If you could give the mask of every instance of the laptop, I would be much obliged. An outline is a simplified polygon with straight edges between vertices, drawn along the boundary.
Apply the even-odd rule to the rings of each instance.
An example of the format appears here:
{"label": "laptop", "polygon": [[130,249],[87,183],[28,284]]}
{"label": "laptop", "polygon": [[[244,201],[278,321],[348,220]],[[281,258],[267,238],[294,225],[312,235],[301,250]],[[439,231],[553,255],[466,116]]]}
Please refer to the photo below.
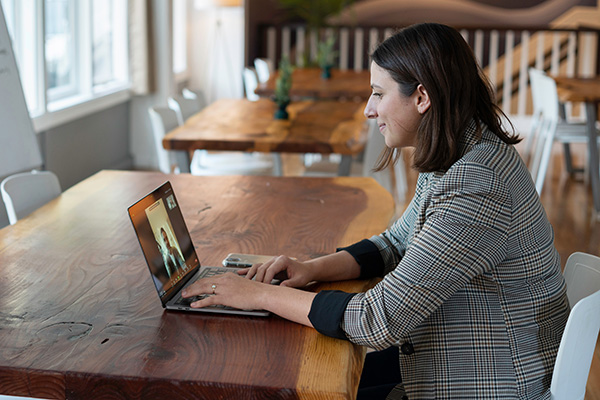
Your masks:
{"label": "laptop", "polygon": [[236,271],[240,268],[217,266],[201,266],[171,184],[168,180],[163,184],[128,208],[128,213],[134,228],[162,306],[168,310],[219,313],[258,316],[269,316],[270,312],[263,310],[243,310],[220,305],[211,306],[200,308],[192,308],[190,304],[200,298],[212,295],[208,294],[193,298],[185,299],[180,295],[183,289],[198,279],[223,273]]}

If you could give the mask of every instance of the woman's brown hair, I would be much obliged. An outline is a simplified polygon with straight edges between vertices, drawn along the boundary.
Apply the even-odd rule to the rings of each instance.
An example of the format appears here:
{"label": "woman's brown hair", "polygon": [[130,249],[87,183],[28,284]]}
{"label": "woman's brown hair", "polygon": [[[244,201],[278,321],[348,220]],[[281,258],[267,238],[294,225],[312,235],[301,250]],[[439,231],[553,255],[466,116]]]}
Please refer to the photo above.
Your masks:
{"label": "woman's brown hair", "polygon": [[[457,30],[445,25],[430,23],[423,23],[410,26],[401,30],[381,43],[372,54],[372,61],[389,72],[405,97],[411,95],[421,83],[429,94],[431,106],[424,115],[418,128],[413,167],[420,172],[445,171],[459,159],[459,140],[473,119],[477,124],[478,136],[482,131],[482,123],[506,143],[515,144],[521,140],[516,134],[510,135],[503,130],[501,119],[504,114],[495,102],[492,87],[477,62],[471,49]],[[375,170],[380,171],[398,160],[399,152],[395,155],[394,149],[386,148],[378,160]]]}

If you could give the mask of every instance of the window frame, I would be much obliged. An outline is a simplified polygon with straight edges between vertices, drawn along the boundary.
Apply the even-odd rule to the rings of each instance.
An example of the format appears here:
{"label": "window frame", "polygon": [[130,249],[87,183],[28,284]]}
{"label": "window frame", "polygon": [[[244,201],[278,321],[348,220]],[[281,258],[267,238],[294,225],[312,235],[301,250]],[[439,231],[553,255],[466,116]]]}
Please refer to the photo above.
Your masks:
{"label": "window frame", "polygon": [[[80,92],[82,85],[82,70],[84,69],[81,64],[86,55],[81,53],[85,46],[85,38],[80,37],[83,29],[79,28],[83,25],[81,23],[85,7],[83,5],[86,1],[80,3],[73,0],[63,0],[68,2],[69,8],[69,16],[70,22],[69,27],[70,43],[67,52],[72,64],[68,83],[52,88],[48,88],[48,79],[45,80],[46,86],[46,96],[48,108],[52,110],[52,103],[58,103],[67,98],[75,96]],[[44,18],[43,36],[44,50],[44,60],[46,72],[48,68],[48,61],[46,58],[46,44],[48,40],[46,29],[46,24]],[[45,19],[45,6],[44,8],[44,17]],[[48,77],[47,72],[44,76]]]}
{"label": "window frame", "polygon": [[[189,49],[190,41],[188,36],[189,34],[189,18],[191,6],[189,1],[185,0],[173,0],[172,5],[172,17],[171,21],[172,27],[172,41],[171,45],[173,50],[172,72],[174,76],[175,82],[180,83],[189,80]],[[177,68],[179,60],[177,60],[179,53],[176,49],[181,49],[183,54],[182,61],[186,68],[179,70]],[[178,46],[175,42],[184,39],[184,46]],[[177,11],[182,12],[179,15]],[[181,36],[177,35],[182,32]],[[178,4],[180,8],[175,4]]]}
{"label": "window frame", "polygon": [[[10,33],[13,40],[13,48],[19,67],[22,82],[28,80],[35,79],[34,90],[28,90],[29,96],[35,99],[28,101],[29,112],[36,132],[40,132],[124,102],[130,99],[131,78],[129,72],[129,53],[128,2],[120,0],[110,0],[114,8],[119,10],[119,18],[115,19],[112,52],[122,58],[113,60],[114,65],[119,65],[118,77],[115,71],[112,81],[93,86],[92,13],[92,0],[68,0],[72,8],[73,25],[71,34],[75,42],[73,46],[74,80],[74,87],[47,90],[48,83],[46,65],[45,0],[1,0],[3,4],[10,2],[13,10],[14,32]],[[25,18],[33,18],[33,30],[30,23],[25,23]],[[34,40],[29,39],[27,45],[23,42],[28,36],[34,35]],[[21,67],[19,59],[26,59]],[[31,51],[31,46],[35,47],[35,51]]]}

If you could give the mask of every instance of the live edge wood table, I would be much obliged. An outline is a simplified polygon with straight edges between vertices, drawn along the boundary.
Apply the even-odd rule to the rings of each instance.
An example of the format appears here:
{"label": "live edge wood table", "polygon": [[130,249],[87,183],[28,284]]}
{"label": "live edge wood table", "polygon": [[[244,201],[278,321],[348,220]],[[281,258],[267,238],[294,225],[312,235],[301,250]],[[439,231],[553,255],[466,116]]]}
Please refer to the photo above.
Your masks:
{"label": "live edge wood table", "polygon": [[[367,128],[366,119],[363,113],[366,104],[362,103],[335,101],[314,101],[310,100],[293,102],[288,106],[289,120],[277,120],[273,118],[276,108],[275,102],[267,99],[252,101],[245,99],[221,99],[210,105],[197,114],[189,118],[185,124],[168,133],[163,140],[163,148],[176,151],[181,172],[189,172],[190,159],[189,154],[195,149],[279,153],[302,153],[341,154],[342,158],[337,175],[348,176],[353,156],[363,151],[367,138]],[[280,165],[276,174],[281,175]]]}
{"label": "live edge wood table", "polygon": [[[370,72],[366,70],[359,71],[349,70],[332,69],[331,74],[331,78],[325,80],[321,76],[321,69],[317,68],[295,68],[292,74],[292,86],[290,90],[290,95],[294,98],[335,99],[342,99],[366,101],[371,94],[370,81]],[[255,93],[263,97],[270,97],[274,95],[275,86],[278,74],[274,73],[267,82],[259,84]]]}
{"label": "live edge wood table", "polygon": [[[125,208],[166,180],[171,180],[202,264],[217,265],[230,252],[285,254],[306,259],[335,251],[336,246],[346,245],[384,230],[393,212],[392,196],[371,178],[306,178],[251,176],[202,177],[144,172],[102,171],[75,186],[19,222],[0,231],[0,393],[44,398],[75,399],[346,399],[354,397],[366,351],[348,342],[326,337],[309,328],[285,320],[277,316],[252,317],[163,312]],[[310,290],[337,289],[348,291],[364,291],[373,281],[352,281],[318,285]]]}

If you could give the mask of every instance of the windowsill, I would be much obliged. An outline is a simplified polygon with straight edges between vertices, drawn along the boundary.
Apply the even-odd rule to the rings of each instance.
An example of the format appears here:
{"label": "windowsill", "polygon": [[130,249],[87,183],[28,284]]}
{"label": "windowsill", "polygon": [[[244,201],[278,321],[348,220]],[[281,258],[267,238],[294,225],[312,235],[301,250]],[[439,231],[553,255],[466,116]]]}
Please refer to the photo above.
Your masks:
{"label": "windowsill", "polygon": [[71,97],[65,100],[53,102],[49,107],[49,111],[32,119],[34,130],[37,133],[48,130],[86,116],[103,110],[127,101],[131,98],[129,87],[120,86],[119,88],[115,88],[112,92],[106,92],[102,95],[91,95],[87,99],[82,96]]}

